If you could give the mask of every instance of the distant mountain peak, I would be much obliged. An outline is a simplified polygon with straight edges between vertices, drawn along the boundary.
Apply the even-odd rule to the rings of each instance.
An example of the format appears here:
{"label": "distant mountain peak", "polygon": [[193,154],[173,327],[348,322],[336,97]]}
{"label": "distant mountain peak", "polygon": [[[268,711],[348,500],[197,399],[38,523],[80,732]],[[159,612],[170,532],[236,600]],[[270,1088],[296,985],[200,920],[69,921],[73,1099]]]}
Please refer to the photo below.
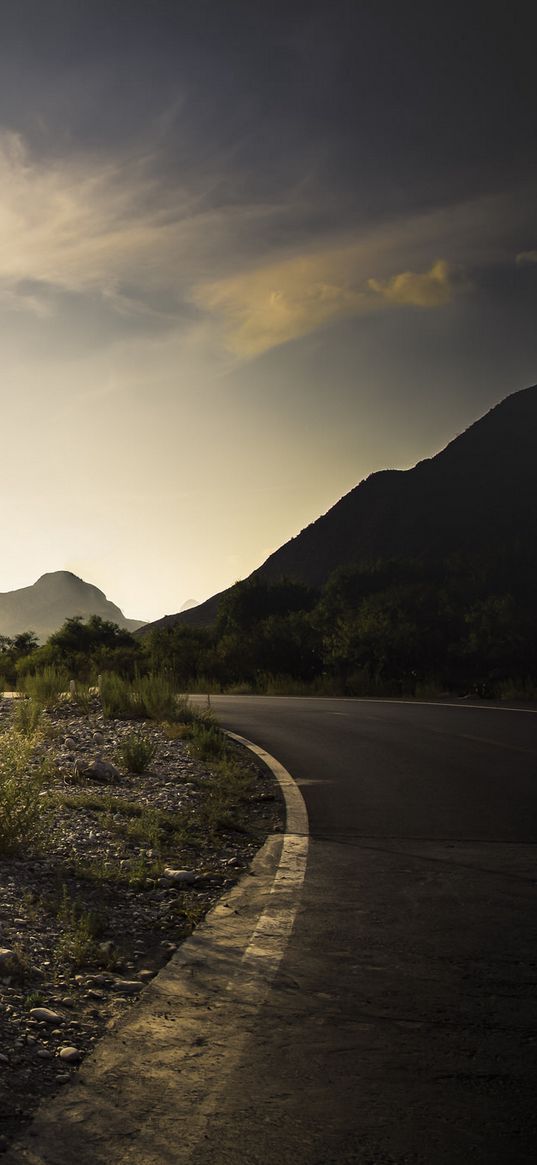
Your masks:
{"label": "distant mountain peak", "polygon": [[61,626],[68,617],[79,616],[85,619],[95,614],[133,632],[144,625],[141,620],[127,619],[119,607],[109,600],[103,591],[69,571],[60,570],[42,574],[33,585],[16,590],[0,593],[0,635],[11,637],[25,631],[34,631],[40,640],[44,640]]}

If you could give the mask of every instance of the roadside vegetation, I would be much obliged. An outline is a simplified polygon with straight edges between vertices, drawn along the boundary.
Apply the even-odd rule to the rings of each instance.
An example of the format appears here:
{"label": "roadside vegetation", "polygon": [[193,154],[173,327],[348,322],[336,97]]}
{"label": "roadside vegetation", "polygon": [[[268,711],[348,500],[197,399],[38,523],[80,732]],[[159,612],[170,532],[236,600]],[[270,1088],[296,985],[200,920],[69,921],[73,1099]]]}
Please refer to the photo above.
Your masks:
{"label": "roadside vegetation", "polygon": [[98,682],[107,716],[177,721],[177,694],[202,692],[378,696],[393,695],[438,696],[447,693],[475,693],[489,698],[537,699],[537,618],[532,581],[535,573],[530,550],[520,549],[519,561],[462,556],[427,562],[410,559],[385,560],[337,569],[320,591],[286,580],[269,583],[258,576],[236,584],[222,599],[214,626],[198,627],[185,622],[132,635],[95,616],[87,620],[72,618],[42,646],[30,631],[11,640],[0,636],[0,670],[5,688],[17,688],[45,707],[74,678],[81,703]]}

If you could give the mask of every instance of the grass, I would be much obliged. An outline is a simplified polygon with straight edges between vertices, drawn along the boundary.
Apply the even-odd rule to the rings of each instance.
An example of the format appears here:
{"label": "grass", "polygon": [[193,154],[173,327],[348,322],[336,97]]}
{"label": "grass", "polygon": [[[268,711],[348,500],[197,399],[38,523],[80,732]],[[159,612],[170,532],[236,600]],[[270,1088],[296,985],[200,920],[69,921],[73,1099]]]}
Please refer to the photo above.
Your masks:
{"label": "grass", "polygon": [[179,714],[180,706],[174,686],[167,677],[157,674],[139,677],[133,681],[126,680],[114,673],[106,673],[101,677],[100,690],[101,703],[105,717],[113,719],[148,719],[156,721],[174,721]]}
{"label": "grass", "polygon": [[12,723],[17,732],[28,738],[34,737],[43,725],[43,705],[34,698],[18,700],[14,702],[12,717]]}
{"label": "grass", "polygon": [[147,735],[141,732],[133,732],[122,741],[117,753],[120,764],[125,768],[127,772],[139,774],[146,772],[157,751],[157,747]]}
{"label": "grass", "polygon": [[28,674],[20,682],[21,690],[38,704],[45,708],[57,705],[63,695],[69,688],[69,675],[64,669],[48,666],[33,674]]}
{"label": "grass", "polygon": [[45,834],[47,823],[47,811],[41,795],[44,789],[44,777],[41,770],[33,766],[37,737],[25,736],[11,726],[1,735],[0,760],[0,855],[7,855],[38,846]]}
{"label": "grass", "polygon": [[88,911],[76,900],[71,899],[65,886],[57,912],[57,918],[62,928],[62,932],[59,938],[56,949],[56,956],[62,962],[66,961],[77,967],[88,965],[98,960],[98,949],[97,940],[102,936],[105,929],[103,919],[93,911]]}

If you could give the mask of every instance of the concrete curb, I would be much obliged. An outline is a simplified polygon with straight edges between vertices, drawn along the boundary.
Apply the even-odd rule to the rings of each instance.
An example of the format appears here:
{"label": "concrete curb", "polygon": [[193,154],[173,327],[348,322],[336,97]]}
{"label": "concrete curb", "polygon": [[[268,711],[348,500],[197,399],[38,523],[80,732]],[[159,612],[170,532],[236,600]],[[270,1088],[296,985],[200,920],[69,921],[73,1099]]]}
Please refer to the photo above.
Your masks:
{"label": "concrete curb", "polygon": [[303,798],[293,778],[276,759],[245,738],[229,733],[230,737],[249,749],[270,768],[279,784],[286,803],[286,832],[270,836],[239,883],[215,905],[203,922],[144,991],[140,1000],[103,1038],[72,1084],[39,1110],[24,1137],[2,1157],[7,1165],[110,1165],[180,1165],[190,1160],[231,1069],[237,1062],[285,952],[300,904],[308,853],[308,817]]}

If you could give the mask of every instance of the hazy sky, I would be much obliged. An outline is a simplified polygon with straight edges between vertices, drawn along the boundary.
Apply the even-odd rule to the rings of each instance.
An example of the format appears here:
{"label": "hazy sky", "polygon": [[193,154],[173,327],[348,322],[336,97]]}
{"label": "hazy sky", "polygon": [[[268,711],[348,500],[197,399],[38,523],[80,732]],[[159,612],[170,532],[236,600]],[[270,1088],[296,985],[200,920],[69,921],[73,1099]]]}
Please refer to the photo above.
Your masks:
{"label": "hazy sky", "polygon": [[531,5],[449,4],[371,0],[270,0],[106,0],[0,0],[0,298],[2,482],[0,592],[29,584],[47,570],[69,569],[102,588],[129,616],[149,619],[178,610],[187,598],[204,599],[253,569],[375,468],[406,467],[433,453],[504,396],[537,381],[537,161],[534,40],[530,25]]}

